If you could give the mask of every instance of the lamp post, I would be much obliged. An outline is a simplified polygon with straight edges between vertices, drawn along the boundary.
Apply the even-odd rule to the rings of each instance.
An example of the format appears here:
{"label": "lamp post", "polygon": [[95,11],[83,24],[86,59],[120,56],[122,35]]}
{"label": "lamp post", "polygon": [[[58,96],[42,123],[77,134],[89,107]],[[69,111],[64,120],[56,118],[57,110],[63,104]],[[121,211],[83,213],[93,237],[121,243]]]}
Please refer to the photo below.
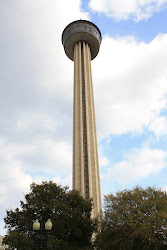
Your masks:
{"label": "lamp post", "polygon": [[45,224],[46,236],[47,237],[43,237],[40,232],[40,224],[38,220],[37,218],[33,224],[34,235],[33,239],[34,237],[34,249],[42,249],[43,247],[44,246],[47,250],[48,248],[48,243],[50,235],[50,231],[52,228],[52,223],[50,219],[49,218]]}

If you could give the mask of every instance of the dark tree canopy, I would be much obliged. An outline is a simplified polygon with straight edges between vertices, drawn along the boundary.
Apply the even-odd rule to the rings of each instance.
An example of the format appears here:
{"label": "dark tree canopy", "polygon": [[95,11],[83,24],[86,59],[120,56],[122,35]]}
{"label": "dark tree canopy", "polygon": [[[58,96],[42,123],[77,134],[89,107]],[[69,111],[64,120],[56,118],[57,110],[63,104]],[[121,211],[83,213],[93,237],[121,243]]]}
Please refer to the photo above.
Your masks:
{"label": "dark tree canopy", "polygon": [[145,250],[149,249],[154,250],[167,249],[167,195],[164,191],[149,187],[145,189],[139,188],[141,187],[137,187],[132,190],[127,190],[113,194],[105,196],[104,206],[105,208],[103,220],[102,225],[102,231],[97,236],[96,243],[97,249],[114,250],[132,250],[130,249],[139,250]]}
{"label": "dark tree canopy", "polygon": [[38,219],[41,225],[41,233],[45,235],[44,224],[48,219],[51,219],[53,226],[49,243],[49,249],[87,249],[91,248],[91,237],[95,227],[94,222],[90,219],[91,207],[91,201],[86,201],[75,191],[69,191],[68,188],[63,188],[52,182],[44,182],[40,185],[32,183],[30,193],[25,195],[25,201],[20,201],[21,209],[17,208],[13,211],[11,210],[7,211],[7,215],[4,219],[8,232],[3,241],[6,244],[10,246],[10,249],[29,250],[33,250],[33,244],[32,233],[33,235],[32,224],[36,218]]}

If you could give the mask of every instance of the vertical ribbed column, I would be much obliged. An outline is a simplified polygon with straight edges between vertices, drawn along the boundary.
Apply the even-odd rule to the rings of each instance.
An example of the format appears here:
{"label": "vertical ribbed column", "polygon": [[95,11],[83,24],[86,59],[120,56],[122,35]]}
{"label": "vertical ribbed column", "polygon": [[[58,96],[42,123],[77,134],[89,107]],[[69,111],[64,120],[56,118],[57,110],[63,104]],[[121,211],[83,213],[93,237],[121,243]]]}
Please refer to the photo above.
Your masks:
{"label": "vertical ribbed column", "polygon": [[[95,165],[94,172],[94,179],[96,180],[93,186],[93,191],[95,198],[96,196],[95,200],[96,204],[95,205],[96,209],[95,213],[99,213],[99,211],[102,211],[101,196],[100,177],[99,169],[98,154],[97,141],[96,130],[95,111],[94,104],[93,89],[92,76],[91,67],[91,63],[89,63],[88,66],[88,71],[90,83],[89,86],[90,95],[91,105],[90,103],[91,109],[91,114],[90,114],[92,125],[92,144],[93,144],[92,148],[93,152],[92,155],[94,155],[94,167]],[[88,52],[88,61],[91,62],[90,49]]]}
{"label": "vertical ribbed column", "polygon": [[79,191],[84,198],[88,199],[93,198],[93,203],[92,218],[96,217],[101,210],[101,201],[100,182],[99,177],[98,154],[97,147],[96,128],[95,119],[94,104],[93,91],[92,78],[91,67],[90,48],[87,43],[83,41],[75,44],[74,49],[74,96],[73,119],[73,188]]}
{"label": "vertical ribbed column", "polygon": [[75,189],[79,191],[83,197],[85,197],[84,190],[84,176],[83,155],[83,128],[82,119],[83,121],[82,114],[82,84],[81,53],[81,42],[79,42],[75,44],[74,49],[74,93],[73,114],[73,189]]}
{"label": "vertical ribbed column", "polygon": [[88,158],[88,164],[89,192],[89,198],[93,198],[93,204],[94,206],[92,212],[92,217],[96,217],[97,215],[101,210],[102,209],[101,204],[101,193],[100,189],[99,170],[98,158],[97,143],[96,133],[95,114],[94,108],[93,87],[92,82],[91,63],[90,52],[90,48],[88,44],[84,42],[83,44],[84,56],[85,79],[85,85],[86,107],[86,112],[87,132],[87,136]]}

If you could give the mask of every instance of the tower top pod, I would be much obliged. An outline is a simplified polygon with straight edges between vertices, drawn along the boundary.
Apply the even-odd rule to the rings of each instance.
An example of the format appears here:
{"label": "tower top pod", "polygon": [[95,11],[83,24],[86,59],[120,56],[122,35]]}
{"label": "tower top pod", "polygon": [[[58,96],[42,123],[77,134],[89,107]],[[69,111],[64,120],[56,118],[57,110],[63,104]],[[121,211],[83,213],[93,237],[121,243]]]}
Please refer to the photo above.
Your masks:
{"label": "tower top pod", "polygon": [[65,52],[69,59],[74,60],[74,53],[73,48],[76,42],[80,41],[84,41],[88,43],[90,47],[91,53],[91,60],[93,60],[97,55],[99,51],[100,46],[102,39],[101,33],[99,29],[96,25],[89,21],[85,20],[77,20],[67,25],[62,34],[62,43],[64,47]]}

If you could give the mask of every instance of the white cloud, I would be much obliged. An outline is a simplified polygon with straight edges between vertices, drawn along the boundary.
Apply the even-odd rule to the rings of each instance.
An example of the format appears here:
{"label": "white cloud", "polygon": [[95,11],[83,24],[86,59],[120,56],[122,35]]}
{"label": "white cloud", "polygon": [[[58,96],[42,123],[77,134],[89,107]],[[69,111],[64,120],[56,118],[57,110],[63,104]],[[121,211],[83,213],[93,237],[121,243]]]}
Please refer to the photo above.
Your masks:
{"label": "white cloud", "polygon": [[129,19],[131,18],[137,21],[150,18],[153,14],[153,13],[158,12],[162,10],[167,7],[167,1],[165,0],[114,0],[90,0],[89,5],[89,6],[93,11],[101,13],[104,12],[108,17],[112,17],[113,18],[117,21],[119,21],[123,19]]}
{"label": "white cloud", "polygon": [[104,157],[99,157],[99,165],[100,167],[107,166],[109,163],[109,159],[107,157],[103,156]]}
{"label": "white cloud", "polygon": [[[30,161],[28,169],[33,172],[40,171],[54,175],[60,175],[60,176],[69,174],[69,171],[71,174],[72,162],[72,152],[71,145],[65,141],[64,143],[63,141],[57,142],[50,138],[41,138],[36,141],[36,143],[34,140],[35,149],[33,152],[33,154],[28,157],[29,161]],[[36,163],[35,170],[34,168],[35,162]],[[40,154],[40,159],[39,157]]]}
{"label": "white cloud", "polygon": [[47,138],[43,137],[37,137],[29,144],[25,144],[27,145],[14,143],[9,143],[2,140],[0,142],[0,149],[1,163],[5,163],[11,161],[13,165],[22,169],[32,174],[42,172],[46,174],[51,174],[52,176],[57,175],[61,176],[70,172],[71,172],[72,160],[72,154],[71,145],[66,142],[61,141],[57,142],[48,136]]}
{"label": "white cloud", "polygon": [[[92,62],[94,85],[95,104],[98,134],[99,138],[107,137],[110,134],[121,134],[134,131],[142,132],[145,127],[152,128],[148,125],[159,117],[161,111],[167,107],[166,103],[167,83],[167,75],[166,71],[167,65],[167,53],[166,49],[167,43],[167,34],[156,36],[156,38],[147,45],[143,42],[138,42],[132,37],[115,38],[105,37],[102,43],[100,52],[97,58]],[[103,68],[101,62],[103,62],[104,67]]]}
{"label": "white cloud", "polygon": [[20,199],[19,199],[25,191],[29,190],[29,187],[32,181],[32,177],[24,172],[21,165],[19,161],[13,160],[5,160],[5,164],[2,156],[0,156],[0,159],[3,166],[1,169],[0,181],[1,185],[0,198],[0,208],[4,206],[4,204],[6,208],[10,208],[18,205]]}
{"label": "white cloud", "polygon": [[161,150],[155,149],[151,149],[147,147],[143,147],[145,148],[138,149],[134,149],[129,152],[124,156],[124,160],[121,162],[117,164],[112,168],[108,169],[108,171],[105,177],[105,179],[122,184],[129,184],[138,181],[147,177],[151,175],[155,175],[157,174],[163,169],[167,167],[167,161],[166,163],[167,156],[167,152],[165,152]]}
{"label": "white cloud", "polygon": [[24,116],[20,117],[18,121],[17,122],[17,128],[20,130],[24,130],[24,131],[30,128],[31,128],[37,131],[45,130],[47,131],[51,131],[51,132],[56,130],[56,125],[52,119],[51,121],[51,117],[47,114],[42,113],[42,114],[32,112],[31,114]]}
{"label": "white cloud", "polygon": [[152,121],[151,122],[149,126],[149,130],[153,131],[157,136],[158,137],[162,136],[166,134],[167,134],[167,117],[163,116],[159,116],[161,117],[157,117]]}

